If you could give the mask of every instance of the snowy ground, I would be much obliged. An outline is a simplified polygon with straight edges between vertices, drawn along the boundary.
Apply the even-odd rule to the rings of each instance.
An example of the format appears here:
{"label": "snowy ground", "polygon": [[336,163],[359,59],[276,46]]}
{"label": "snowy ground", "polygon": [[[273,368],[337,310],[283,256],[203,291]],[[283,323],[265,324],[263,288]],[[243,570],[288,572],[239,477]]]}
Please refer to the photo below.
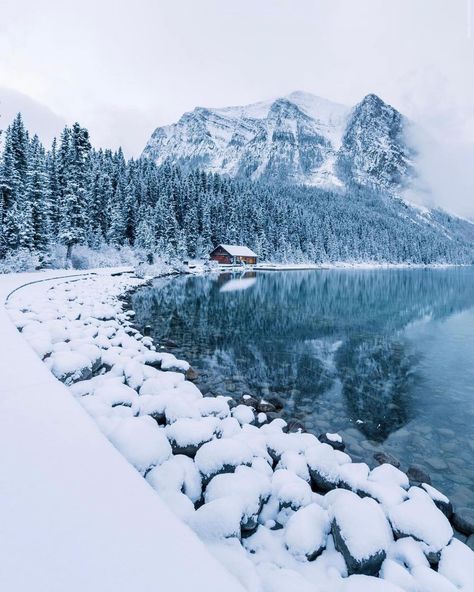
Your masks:
{"label": "snowy ground", "polygon": [[[284,420],[266,421],[266,415],[223,397],[205,398],[186,377],[190,365],[158,350],[153,342],[133,328],[133,313],[125,313],[117,296],[141,280],[103,273],[68,283],[35,284],[17,291],[6,303],[12,320],[37,354],[37,358],[1,312],[2,341],[10,345],[2,361],[7,387],[1,398],[2,444],[8,460],[0,482],[7,522],[2,521],[1,556],[9,560],[9,570],[0,572],[4,590],[132,590],[239,589],[234,579],[211,559],[191,532],[191,528],[242,586],[252,592],[401,592],[466,592],[474,590],[474,552],[453,537],[446,500],[434,488],[411,486],[405,474],[389,464],[372,469],[362,463],[352,463],[336,434],[327,434],[327,444],[306,433],[287,433]],[[86,414],[123,456],[117,455]]]}
{"label": "snowy ground", "polygon": [[[25,282],[68,274],[55,271],[38,274],[16,274],[0,276],[0,532],[0,590],[7,592],[149,592],[160,590],[240,591],[241,587],[211,555],[190,529],[174,516],[137,472],[108,442],[61,382],[57,381],[13,325],[3,305],[9,292]],[[10,304],[30,300],[51,320],[53,316],[43,305],[46,292],[55,282],[29,285],[10,297]],[[36,340],[36,348],[40,347],[41,338]]]}

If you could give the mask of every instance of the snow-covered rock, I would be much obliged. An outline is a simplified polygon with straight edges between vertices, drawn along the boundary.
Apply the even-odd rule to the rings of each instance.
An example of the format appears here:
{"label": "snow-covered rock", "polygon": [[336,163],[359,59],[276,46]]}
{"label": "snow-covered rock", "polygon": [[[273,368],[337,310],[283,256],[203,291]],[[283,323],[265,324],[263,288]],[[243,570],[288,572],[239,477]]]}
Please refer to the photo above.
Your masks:
{"label": "snow-covered rock", "polygon": [[387,553],[387,557],[394,560],[400,564],[405,566],[410,570],[417,566],[424,566],[429,567],[429,563],[423,551],[422,543],[411,537],[406,536],[399,539],[392,543],[389,548]]}
{"label": "snow-covered rock", "polygon": [[308,483],[303,479],[288,469],[278,469],[273,473],[272,486],[272,496],[279,501],[279,508],[290,508],[296,510],[309,504],[312,500],[312,492]]}
{"label": "snow-covered rock", "polygon": [[403,589],[396,585],[385,580],[370,576],[364,575],[353,575],[343,581],[339,592],[402,592]]}
{"label": "snow-covered rock", "polygon": [[164,429],[160,428],[152,418],[144,416],[139,417],[134,417],[122,420],[109,436],[111,441],[115,446],[141,473],[145,474],[149,469],[166,461],[172,455],[172,450],[168,440],[166,437]]}
{"label": "snow-covered rock", "polygon": [[190,368],[190,364],[187,361],[178,359],[172,354],[166,353],[160,353],[161,361],[161,369],[167,371],[172,371],[185,373]]}
{"label": "snow-covered rock", "polygon": [[131,407],[138,402],[138,395],[135,390],[117,380],[111,379],[95,389],[94,395],[101,400],[112,407],[120,405],[128,407]]}
{"label": "snow-covered rock", "polygon": [[330,518],[328,512],[316,503],[311,503],[295,512],[289,519],[286,525],[284,539],[288,549],[297,559],[305,559],[312,561],[321,554],[326,545],[326,539],[331,527]]}
{"label": "snow-covered rock", "polygon": [[448,519],[450,519],[453,513],[453,508],[451,503],[449,499],[443,494],[435,488],[430,485],[426,483],[422,483],[421,486],[431,498],[436,506],[443,512]]}
{"label": "snow-covered rock", "polygon": [[170,491],[183,493],[194,503],[201,499],[202,491],[202,487],[201,476],[194,463],[189,457],[182,455],[173,455],[161,464],[153,468],[147,473],[146,478],[152,487],[161,495],[165,492]]}
{"label": "snow-covered rock", "polygon": [[232,409],[232,416],[238,420],[241,425],[245,424],[249,424],[253,422],[255,418],[254,413],[251,407],[244,405],[238,405]]}
{"label": "snow-covered rock", "polygon": [[442,550],[438,569],[438,573],[442,575],[457,587],[463,590],[474,590],[474,552],[461,542],[456,539],[454,539]]}
{"label": "snow-covered rock", "polygon": [[242,522],[241,526],[243,531],[250,532],[256,528],[258,515],[264,502],[268,499],[271,489],[270,479],[265,475],[251,467],[243,466],[238,466],[234,473],[228,473],[216,475],[209,483],[206,488],[205,495],[205,502],[208,503],[211,501],[229,496],[238,496],[242,503]]}
{"label": "snow-covered rock", "polygon": [[417,584],[418,588],[422,592],[459,592],[459,589],[455,586],[446,578],[441,574],[425,566],[417,566],[412,570],[412,574]]}
{"label": "snow-covered rock", "polygon": [[391,464],[384,463],[371,470],[367,480],[388,485],[391,484],[408,490],[409,482],[407,475]]}
{"label": "snow-covered rock", "polygon": [[201,447],[197,452],[195,458],[196,465],[200,471],[206,483],[210,481],[212,477],[220,473],[227,473],[234,472],[237,466],[242,465],[250,466],[253,459],[253,455],[251,450],[245,443],[236,441],[232,439],[223,438],[225,439],[213,440],[204,444]]}
{"label": "snow-covered rock", "polygon": [[419,588],[415,579],[408,569],[403,565],[391,559],[386,558],[381,566],[380,575],[382,579],[391,583],[399,587],[406,592],[418,592]]}
{"label": "snow-covered rock", "polygon": [[60,351],[52,354],[48,360],[52,373],[60,380],[66,384],[70,384],[75,381],[89,379],[92,375],[92,363],[88,357],[81,353],[69,351]]}
{"label": "snow-covered rock", "polygon": [[282,454],[278,463],[276,467],[278,469],[287,469],[294,473],[301,478],[308,482],[310,481],[310,477],[308,467],[305,456],[303,454],[290,450]]}
{"label": "snow-covered rock", "polygon": [[175,388],[179,383],[184,381],[184,377],[183,374],[174,372],[160,372],[160,373],[144,381],[140,388],[140,395],[150,395],[159,394],[170,388]]}
{"label": "snow-covered rock", "polygon": [[237,496],[230,495],[225,497],[219,498],[203,505],[197,510],[188,523],[196,532],[200,537],[206,541],[210,541],[234,537],[240,537],[241,533],[241,521],[243,513],[242,508],[242,500]]}
{"label": "snow-covered rock", "polygon": [[332,532],[336,548],[344,557],[350,574],[377,575],[386,556],[387,549],[393,539],[389,524],[379,505],[372,498],[360,498],[355,494],[348,491],[343,495],[339,495],[330,509],[332,516]]}
{"label": "snow-covered rock", "polygon": [[309,469],[312,484],[317,490],[324,491],[328,491],[336,487],[340,481],[340,466],[338,460],[332,447],[326,444],[312,447],[307,450],[305,454]]}
{"label": "snow-covered rock", "polygon": [[342,437],[336,433],[327,432],[322,434],[318,438],[320,442],[330,445],[333,448],[337,450],[344,451],[345,447]]}
{"label": "snow-covered rock", "polygon": [[219,396],[215,397],[205,397],[198,401],[198,408],[200,413],[202,417],[210,416],[214,416],[219,418],[224,419],[230,415],[230,411],[228,403],[226,397]]}
{"label": "snow-covered rock", "polygon": [[188,418],[180,418],[166,428],[166,433],[171,444],[174,454],[182,454],[194,458],[198,449],[205,443],[210,441],[214,436],[218,423],[214,417],[196,419]]}
{"label": "snow-covered rock", "polygon": [[425,553],[432,564],[437,564],[440,552],[449,542],[453,535],[453,530],[447,518],[435,505],[429,496],[421,488],[413,487],[409,490],[410,498],[402,503],[391,508],[389,512],[389,518],[396,537],[409,536],[422,542]]}

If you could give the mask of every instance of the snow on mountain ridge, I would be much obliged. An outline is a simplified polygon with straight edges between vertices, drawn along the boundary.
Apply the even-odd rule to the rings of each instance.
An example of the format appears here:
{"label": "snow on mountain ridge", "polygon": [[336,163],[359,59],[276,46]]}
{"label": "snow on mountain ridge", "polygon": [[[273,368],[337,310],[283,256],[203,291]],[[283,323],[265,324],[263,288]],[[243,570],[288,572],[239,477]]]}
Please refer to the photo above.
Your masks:
{"label": "snow on mountain ridge", "polygon": [[388,189],[403,182],[404,175],[410,173],[409,161],[410,151],[406,148],[401,131],[406,121],[401,114],[374,95],[369,95],[353,108],[330,101],[302,91],[296,91],[286,96],[243,106],[216,108],[198,107],[182,116],[177,123],[156,129],[142,154],[154,160],[159,164],[168,161],[190,168],[199,168],[233,177],[330,187],[341,187],[352,179],[367,185],[379,185]]}

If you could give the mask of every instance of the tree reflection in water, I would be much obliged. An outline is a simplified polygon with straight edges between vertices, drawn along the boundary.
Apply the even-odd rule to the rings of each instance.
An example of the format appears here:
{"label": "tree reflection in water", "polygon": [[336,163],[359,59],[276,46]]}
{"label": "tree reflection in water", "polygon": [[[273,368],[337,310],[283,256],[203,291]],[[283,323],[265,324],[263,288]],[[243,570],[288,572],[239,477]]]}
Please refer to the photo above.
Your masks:
{"label": "tree reflection in water", "polygon": [[413,394],[417,378],[417,362],[422,352],[413,351],[402,333],[409,324],[425,319],[442,319],[472,306],[474,275],[471,269],[340,271],[302,271],[186,277],[169,280],[162,279],[136,292],[132,300],[137,322],[141,325],[150,324],[155,339],[171,338],[179,344],[177,353],[190,361],[201,373],[199,385],[205,390],[237,397],[245,392],[264,395],[274,391],[287,401],[287,413],[311,419],[309,427],[317,428],[318,413],[330,412],[335,419],[339,414],[353,421],[364,420],[358,427],[369,439],[381,442],[411,419]]}

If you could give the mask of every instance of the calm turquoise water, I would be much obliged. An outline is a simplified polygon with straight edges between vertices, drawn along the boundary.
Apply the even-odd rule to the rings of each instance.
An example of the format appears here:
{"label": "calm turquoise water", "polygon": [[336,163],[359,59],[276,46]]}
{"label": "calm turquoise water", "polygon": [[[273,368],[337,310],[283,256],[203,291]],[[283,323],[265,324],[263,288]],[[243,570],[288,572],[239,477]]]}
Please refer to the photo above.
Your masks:
{"label": "calm turquoise water", "polygon": [[412,464],[419,465],[431,475],[434,485],[450,496],[455,504],[474,506],[474,268],[459,269],[407,270],[261,272],[244,276],[220,275],[159,280],[135,294],[133,304],[138,325],[150,324],[155,339],[170,338],[178,343],[175,354],[188,360],[200,373],[199,385],[203,391],[240,397],[244,392],[260,395],[276,393],[286,400],[284,416],[302,421],[311,432],[338,431],[345,437],[348,450],[355,460],[363,460],[373,467],[372,453],[382,450],[396,455],[405,470]]}

